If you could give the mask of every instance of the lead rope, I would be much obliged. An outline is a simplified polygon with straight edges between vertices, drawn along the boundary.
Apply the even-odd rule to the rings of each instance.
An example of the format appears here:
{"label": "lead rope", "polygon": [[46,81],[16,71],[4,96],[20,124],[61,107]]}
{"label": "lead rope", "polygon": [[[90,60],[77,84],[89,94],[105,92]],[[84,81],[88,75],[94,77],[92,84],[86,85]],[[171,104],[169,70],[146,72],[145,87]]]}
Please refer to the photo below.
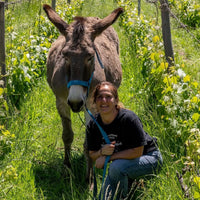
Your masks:
{"label": "lead rope", "polygon": [[[98,127],[101,133],[107,144],[111,144],[111,143],[106,133],[99,124],[95,118],[87,107],[85,104],[85,106],[86,110],[90,116],[96,124]],[[103,186],[106,173],[107,165],[110,159],[110,156],[106,156],[105,162],[104,164],[103,175],[101,189],[99,194],[99,198],[97,199],[101,199],[101,195],[102,189]],[[93,168],[94,183],[93,196],[93,198],[96,200],[97,198],[97,184],[95,170],[95,165]],[[102,69],[104,69],[104,66],[102,62],[96,49],[95,50],[97,58],[98,61]],[[89,92],[89,86],[88,88],[87,95]]]}
{"label": "lead rope", "polygon": [[[67,88],[68,88],[72,85],[81,85],[85,87],[87,87],[87,93],[86,98],[88,97],[90,86],[93,76],[94,72],[93,72],[90,77],[89,81],[73,80],[69,81],[67,84]],[[86,105],[85,106],[86,110],[91,117],[94,121],[98,127],[101,133],[107,144],[111,144],[111,143],[106,133],[105,132],[96,120],[94,116],[92,114],[88,109]],[[105,174],[106,176],[107,163],[109,162],[110,156],[106,156],[106,157],[104,165],[103,175],[102,184],[101,189],[102,187],[104,182]],[[94,169],[94,188],[93,193],[94,199],[96,199],[97,193],[97,185],[95,171],[95,166]],[[104,69],[104,66],[102,62],[96,49],[94,49],[96,54],[97,59],[102,69]],[[99,198],[100,199],[101,197],[101,193],[100,191]]]}
{"label": "lead rope", "polygon": [[[98,127],[103,137],[107,144],[111,144],[111,143],[106,133],[103,129],[99,124],[88,108],[87,109],[86,104],[85,106],[86,110],[91,117]],[[110,159],[110,156],[106,156],[105,162],[104,164],[103,175],[101,189],[99,194],[99,198],[98,199],[101,199],[101,195],[102,189],[104,183],[104,179],[106,174],[107,165]],[[93,167],[94,179],[94,183],[93,196],[95,200],[97,199],[97,192],[98,192],[97,189],[96,175],[95,172],[95,166]]]}

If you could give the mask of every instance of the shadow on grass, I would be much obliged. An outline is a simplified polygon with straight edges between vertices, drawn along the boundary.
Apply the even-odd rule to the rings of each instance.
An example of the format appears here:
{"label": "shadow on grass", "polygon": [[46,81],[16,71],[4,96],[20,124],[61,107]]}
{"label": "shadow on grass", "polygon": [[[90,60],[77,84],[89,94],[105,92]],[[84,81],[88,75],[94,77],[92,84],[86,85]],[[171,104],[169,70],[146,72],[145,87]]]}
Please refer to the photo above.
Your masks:
{"label": "shadow on grass", "polygon": [[50,161],[46,163],[44,162],[36,161],[33,169],[35,177],[35,184],[37,189],[38,199],[59,200],[77,200],[88,199],[89,194],[88,190],[88,186],[85,181],[86,171],[86,167],[84,155],[78,154],[74,154],[72,160],[71,165],[72,163],[72,169],[70,170],[63,165],[63,160],[59,158],[55,158]]}

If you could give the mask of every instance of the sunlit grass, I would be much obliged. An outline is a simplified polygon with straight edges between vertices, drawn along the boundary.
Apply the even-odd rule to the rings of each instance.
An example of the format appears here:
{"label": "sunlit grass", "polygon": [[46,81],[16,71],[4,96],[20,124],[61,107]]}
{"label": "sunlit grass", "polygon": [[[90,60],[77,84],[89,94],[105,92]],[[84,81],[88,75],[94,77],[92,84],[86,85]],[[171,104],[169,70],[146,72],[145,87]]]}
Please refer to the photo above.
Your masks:
{"label": "sunlit grass", "polygon": [[[85,127],[81,122],[80,117],[84,122],[84,117],[83,113],[78,114],[72,113],[73,129],[75,133],[75,137],[72,147],[72,170],[70,171],[63,167],[64,152],[62,138],[62,130],[61,121],[55,106],[55,98],[45,79],[42,79],[38,86],[28,95],[26,100],[18,111],[17,110],[8,122],[8,128],[10,132],[15,134],[16,138],[15,142],[11,145],[11,151],[1,163],[0,168],[2,170],[9,166],[13,166],[6,171],[7,175],[6,182],[0,182],[0,198],[8,200],[11,199],[54,199],[79,200],[92,199],[92,194],[85,183],[85,161],[83,153],[83,145],[85,134]],[[120,53],[123,70],[123,79],[119,91],[120,99],[126,108],[130,109],[137,113],[142,120],[145,129],[150,135],[158,137],[158,141],[164,160],[164,166],[160,173],[153,179],[144,182],[144,186],[138,187],[134,194],[137,194],[137,199],[155,200],[166,199],[184,199],[182,191],[176,175],[176,170],[181,171],[182,161],[177,159],[176,155],[170,152],[170,148],[166,145],[169,140],[170,134],[166,132],[161,120],[157,117],[156,112],[147,110],[147,100],[138,96],[138,92],[143,88],[143,84],[140,78],[140,69],[138,61],[134,51],[129,45],[132,40],[125,35],[123,29],[116,23],[114,26],[118,33],[120,40]],[[173,32],[175,38],[174,41],[175,53],[179,52],[183,52],[184,57],[176,58],[189,63],[186,67],[195,65],[195,69],[188,69],[192,75],[198,74],[199,69],[198,65],[199,61],[197,48],[193,46],[184,48],[187,44],[184,38],[184,32],[178,34],[178,30]],[[86,1],[81,14],[85,16],[95,16],[104,17],[117,7],[114,1],[102,1]],[[24,28],[31,32],[31,25],[34,21],[35,13],[39,12],[41,2],[37,1],[36,7],[29,9],[27,3],[20,12],[20,5],[17,12],[19,16],[18,20],[14,21],[16,31],[22,34]],[[101,169],[98,178],[99,186],[101,183]],[[148,9],[148,4],[143,4],[144,8]],[[149,12],[153,9],[151,4]],[[20,27],[25,23],[25,27]],[[89,6],[93,3],[94,6]]]}

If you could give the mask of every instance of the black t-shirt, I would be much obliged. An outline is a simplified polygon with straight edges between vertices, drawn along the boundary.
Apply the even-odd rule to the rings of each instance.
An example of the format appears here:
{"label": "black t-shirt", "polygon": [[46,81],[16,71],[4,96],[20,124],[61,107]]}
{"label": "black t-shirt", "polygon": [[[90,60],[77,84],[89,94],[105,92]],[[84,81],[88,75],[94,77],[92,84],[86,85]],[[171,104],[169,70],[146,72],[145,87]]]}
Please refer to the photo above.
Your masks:
{"label": "black t-shirt", "polygon": [[[118,114],[115,119],[111,123],[107,125],[103,124],[103,123],[99,114],[95,117],[97,121],[106,133],[111,142],[116,140],[115,148],[115,152],[137,147],[142,146],[144,146],[144,150],[143,154],[145,154],[151,151],[156,149],[156,146],[154,140],[153,142],[153,138],[148,135],[143,129],[142,124],[138,116],[132,111],[125,109],[120,109]],[[88,123],[86,134],[87,142],[87,146],[88,150],[95,151],[99,150],[102,146],[106,144],[106,143],[98,127],[94,121],[90,119],[89,125]]]}

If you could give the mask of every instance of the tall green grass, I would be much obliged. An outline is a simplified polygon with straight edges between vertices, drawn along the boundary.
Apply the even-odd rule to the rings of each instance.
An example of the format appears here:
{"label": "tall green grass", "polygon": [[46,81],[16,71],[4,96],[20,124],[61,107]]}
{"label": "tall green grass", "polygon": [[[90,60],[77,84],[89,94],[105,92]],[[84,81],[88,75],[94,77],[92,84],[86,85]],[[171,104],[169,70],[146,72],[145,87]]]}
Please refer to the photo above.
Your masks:
{"label": "tall green grass", "polygon": [[[21,108],[19,113],[16,113],[12,120],[9,123],[9,131],[15,134],[16,140],[12,145],[11,152],[2,163],[1,168],[8,166],[12,166],[15,171],[6,173],[11,173],[10,178],[5,179],[4,183],[1,187],[0,197],[7,199],[87,199],[88,194],[87,190],[87,186],[85,182],[85,162],[83,152],[84,131],[78,115],[72,115],[76,132],[74,144],[72,148],[72,170],[70,171],[63,166],[64,152],[61,133],[62,133],[61,121],[55,106],[55,98],[44,78],[39,85],[32,92],[32,93]],[[14,172],[16,173],[14,177]]]}
{"label": "tall green grass", "polygon": [[[84,118],[82,112],[80,115],[72,113],[73,129],[75,133],[75,137],[72,147],[72,169],[71,171],[63,167],[64,152],[62,138],[62,130],[61,121],[56,109],[55,102],[55,98],[44,78],[38,84],[28,95],[19,110],[14,113],[8,121],[8,130],[15,135],[15,139],[10,145],[10,153],[7,153],[4,159],[0,161],[0,168],[2,172],[0,182],[0,198],[8,200],[35,199],[46,199],[59,200],[63,199],[70,200],[79,200],[92,199],[92,194],[85,183],[85,173],[86,169],[83,151],[83,144],[85,135],[85,128],[79,117]],[[143,87],[144,82],[142,77],[140,64],[131,39],[119,25],[118,20],[114,26],[118,33],[120,40],[120,54],[123,71],[123,79],[119,91],[120,99],[126,108],[130,109],[137,113],[142,120],[145,129],[150,135],[158,137],[158,141],[164,160],[164,165],[160,173],[153,179],[149,180],[145,180],[145,184],[140,184],[135,192],[133,192],[130,199],[162,200],[173,199],[173,200],[184,199],[184,196],[177,178],[176,171],[181,171],[182,167],[182,160],[177,158],[177,155],[171,151],[168,145],[169,141],[169,133],[167,133],[162,121],[153,110],[149,110],[148,100],[139,93]],[[117,7],[116,1],[96,0],[90,0],[84,2],[82,11],[79,15],[104,17]],[[19,14],[21,20],[15,22],[15,31],[23,32],[23,23],[27,28],[27,34],[32,31],[30,24],[34,22],[34,13],[40,12],[40,6],[37,5],[31,13],[25,6],[22,10],[24,14]],[[185,43],[183,35],[173,31],[173,36],[175,39],[175,52],[182,51],[186,51],[184,47]],[[142,2],[143,8],[151,16],[155,12],[155,8]],[[196,52],[198,47],[189,46],[190,55],[198,56]],[[197,59],[189,59],[190,67],[199,61]],[[98,182],[100,187],[101,181],[101,169],[98,175]],[[197,65],[196,70],[200,70]],[[181,56],[177,59],[183,59]],[[31,17],[26,21],[27,17]]]}

